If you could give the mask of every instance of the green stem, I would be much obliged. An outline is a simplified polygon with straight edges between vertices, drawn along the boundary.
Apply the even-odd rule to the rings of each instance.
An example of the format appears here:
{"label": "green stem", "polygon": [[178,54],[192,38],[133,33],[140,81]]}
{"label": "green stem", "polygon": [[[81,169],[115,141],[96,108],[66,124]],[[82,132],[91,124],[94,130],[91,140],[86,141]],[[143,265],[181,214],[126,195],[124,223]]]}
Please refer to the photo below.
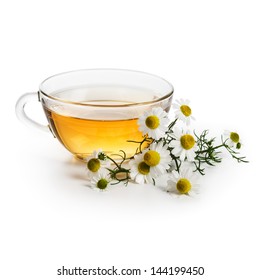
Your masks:
{"label": "green stem", "polygon": [[213,149],[211,150],[213,151],[222,147],[226,147],[226,145],[224,144],[222,144],[215,147],[212,147],[208,149],[200,151],[197,151],[194,153],[199,154],[204,153],[209,151],[209,149]]}
{"label": "green stem", "polygon": [[[149,137],[146,137],[146,135],[142,141],[127,140],[127,142],[139,144],[139,146],[137,150],[136,149],[136,154],[139,153],[143,152],[142,151],[142,147],[143,143],[148,142],[149,142],[150,145],[153,141],[153,139]],[[131,157],[130,158],[130,159],[134,157],[135,156]],[[139,152],[138,150],[139,148]]]}
{"label": "green stem", "polygon": [[169,124],[168,128],[170,131],[172,128],[176,123],[178,119],[177,117],[171,124],[170,122],[170,126]]}
{"label": "green stem", "polygon": [[118,169],[121,169],[121,166],[114,160],[110,157],[106,155],[106,157],[114,163]]}

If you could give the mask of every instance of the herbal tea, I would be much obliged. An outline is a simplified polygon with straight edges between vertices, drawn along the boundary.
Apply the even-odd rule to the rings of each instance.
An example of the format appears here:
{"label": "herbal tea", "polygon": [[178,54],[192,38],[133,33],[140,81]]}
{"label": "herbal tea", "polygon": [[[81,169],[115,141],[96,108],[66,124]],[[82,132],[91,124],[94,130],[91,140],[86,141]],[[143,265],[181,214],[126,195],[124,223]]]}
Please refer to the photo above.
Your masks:
{"label": "herbal tea", "polygon": [[119,152],[120,149],[124,149],[128,157],[133,156],[137,148],[137,144],[127,142],[127,140],[133,140],[138,141],[142,140],[142,133],[138,131],[137,119],[121,120],[93,120],[83,119],[60,115],[45,108],[45,111],[51,127],[56,136],[67,149],[79,158],[83,159],[93,153],[93,151],[100,148],[109,155],[112,153]]}
{"label": "herbal tea", "polygon": [[[173,86],[165,80],[159,77],[148,73],[130,70],[118,69],[84,69],[61,73],[47,78],[41,83],[37,92],[26,93],[19,98],[16,104],[16,112],[17,116],[21,121],[30,126],[49,133],[51,129],[54,136],[73,154],[77,157],[83,159],[92,154],[94,150],[101,149],[110,156],[116,159],[120,159],[120,156],[113,156],[122,150],[126,151],[127,157],[132,157],[140,146],[136,143],[127,142],[128,140],[137,142],[141,142],[143,139],[137,123],[139,118],[146,112],[158,107],[167,112],[169,111],[173,95]],[[40,102],[44,110],[49,124],[45,125],[38,123],[28,116],[25,110],[25,105],[34,100]]]}
{"label": "herbal tea", "polygon": [[[135,103],[133,100],[146,98],[147,92],[142,89],[130,88],[111,87],[93,88],[81,88],[66,90],[56,93],[54,97],[69,100],[70,96],[77,97],[80,103],[103,106],[102,112],[98,112],[95,106],[91,107],[86,106],[78,110],[66,108],[66,112],[62,106],[57,106],[52,107],[43,105],[44,110],[53,133],[68,150],[76,156],[81,159],[85,158],[94,152],[94,150],[102,149],[107,154],[115,158],[112,154],[119,153],[119,149],[123,149],[126,153],[127,157],[133,156],[138,148],[138,144],[129,142],[126,140],[142,141],[142,134],[138,129],[137,120],[141,113],[137,108],[133,109],[127,107],[123,108],[119,107],[113,110],[106,110],[106,106],[112,106],[124,104],[130,104]],[[120,99],[119,95],[117,100],[107,100],[113,91],[113,97],[117,91],[117,95],[123,94],[128,96],[131,101],[126,102]],[[95,96],[102,96],[102,100],[95,100]]]}

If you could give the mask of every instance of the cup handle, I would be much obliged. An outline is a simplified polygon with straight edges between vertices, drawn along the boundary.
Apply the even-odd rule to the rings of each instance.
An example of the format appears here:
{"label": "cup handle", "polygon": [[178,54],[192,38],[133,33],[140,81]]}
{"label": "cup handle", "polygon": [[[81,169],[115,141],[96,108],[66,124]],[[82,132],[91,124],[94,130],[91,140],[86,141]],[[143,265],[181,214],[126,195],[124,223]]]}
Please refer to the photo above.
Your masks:
{"label": "cup handle", "polygon": [[16,104],[15,110],[17,116],[20,121],[27,125],[38,129],[42,131],[49,132],[50,130],[49,126],[47,125],[43,125],[38,123],[27,116],[24,109],[26,105],[29,101],[39,101],[38,94],[38,92],[33,92],[29,93],[26,93],[21,96],[18,100]]}

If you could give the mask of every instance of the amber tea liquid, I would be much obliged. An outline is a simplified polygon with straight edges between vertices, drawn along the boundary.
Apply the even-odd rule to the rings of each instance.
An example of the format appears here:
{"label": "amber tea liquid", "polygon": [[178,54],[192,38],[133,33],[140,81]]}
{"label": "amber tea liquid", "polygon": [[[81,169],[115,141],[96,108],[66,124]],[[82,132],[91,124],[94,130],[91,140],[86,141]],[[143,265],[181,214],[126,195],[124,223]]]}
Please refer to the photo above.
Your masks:
{"label": "amber tea liquid", "polygon": [[[85,112],[80,112],[78,117],[73,116],[69,111],[69,115],[60,108],[56,107],[52,109],[43,106],[46,115],[53,133],[67,149],[77,157],[83,159],[92,154],[94,150],[101,149],[109,155],[119,153],[119,150],[125,150],[127,157],[133,156],[138,148],[138,144],[127,142],[127,140],[140,141],[143,139],[142,134],[138,129],[137,119],[132,116],[129,118],[125,115],[120,114],[120,108],[116,109],[114,113],[107,113],[103,115],[95,112],[95,108],[91,108],[93,111],[90,116],[87,111],[89,109],[86,105],[86,116],[84,116]],[[125,104],[127,101],[103,100],[93,100],[93,96],[91,100],[80,100],[81,104],[83,102],[100,105],[107,104],[111,105]],[[75,94],[82,95],[81,99],[86,97],[81,88],[80,93],[70,90],[59,93],[59,96],[68,98],[70,95]],[[134,94],[140,95],[145,93],[139,90],[137,94],[136,89],[127,89],[128,95]],[[98,90],[94,89],[92,95],[88,92],[88,96],[96,95]],[[120,92],[119,88],[115,89]],[[110,88],[109,91],[114,90]],[[109,96],[108,92],[105,94]],[[118,156],[111,156],[115,158]]]}

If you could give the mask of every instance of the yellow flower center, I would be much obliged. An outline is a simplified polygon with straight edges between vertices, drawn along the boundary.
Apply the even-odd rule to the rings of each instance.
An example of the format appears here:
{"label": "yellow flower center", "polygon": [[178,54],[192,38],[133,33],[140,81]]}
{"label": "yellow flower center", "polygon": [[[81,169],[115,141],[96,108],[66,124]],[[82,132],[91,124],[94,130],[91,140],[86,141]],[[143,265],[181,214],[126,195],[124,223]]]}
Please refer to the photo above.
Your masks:
{"label": "yellow flower center", "polygon": [[148,117],[147,117],[145,122],[147,127],[151,129],[155,129],[158,128],[159,124],[160,126],[160,121],[158,117],[153,115]]}
{"label": "yellow flower center", "polygon": [[230,138],[234,143],[238,143],[239,141],[239,134],[235,132],[231,132],[230,134]]}
{"label": "yellow flower center", "polygon": [[181,137],[180,139],[181,145],[185,150],[189,150],[190,149],[195,145],[195,140],[193,136],[189,134],[186,134],[182,136]]}
{"label": "yellow flower center", "polygon": [[98,188],[103,190],[104,189],[107,187],[108,183],[109,182],[105,179],[104,178],[100,179],[97,183],[97,186]]}
{"label": "yellow flower center", "polygon": [[186,194],[190,191],[192,186],[189,180],[185,178],[180,178],[182,179],[179,179],[176,185],[177,190],[182,194]]}
{"label": "yellow flower center", "polygon": [[99,159],[95,158],[93,158],[89,160],[87,164],[88,169],[93,172],[97,172],[98,171],[100,167],[100,163]]}
{"label": "yellow flower center", "polygon": [[183,105],[179,107],[181,108],[180,109],[183,114],[187,117],[191,115],[192,111],[190,107],[187,105]]}
{"label": "yellow flower center", "polygon": [[159,164],[160,160],[160,155],[157,151],[151,150],[147,152],[144,155],[144,161],[147,165],[151,167],[151,166],[155,166]]}
{"label": "yellow flower center", "polygon": [[142,175],[146,175],[149,174],[150,170],[150,166],[149,166],[143,161],[139,163],[138,166],[138,172],[142,174]]}

